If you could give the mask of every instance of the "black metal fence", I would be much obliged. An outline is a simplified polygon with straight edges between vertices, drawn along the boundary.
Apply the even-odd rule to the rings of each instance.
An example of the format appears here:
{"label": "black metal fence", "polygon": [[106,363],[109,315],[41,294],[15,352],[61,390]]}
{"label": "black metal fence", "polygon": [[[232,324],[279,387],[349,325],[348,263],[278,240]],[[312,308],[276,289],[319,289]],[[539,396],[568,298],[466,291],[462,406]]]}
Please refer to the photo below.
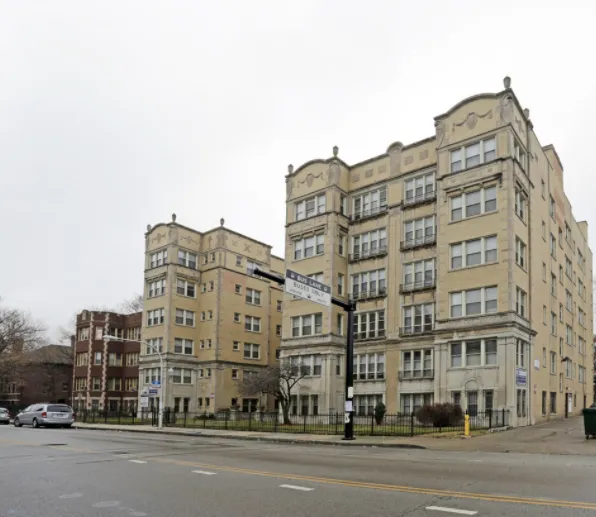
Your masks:
{"label": "black metal fence", "polygon": [[[170,427],[284,433],[316,434],[327,435],[341,435],[344,431],[344,413],[312,415],[290,415],[289,422],[284,422],[283,415],[276,413],[231,411],[212,413],[175,412],[167,408],[164,412],[164,425]],[[354,416],[354,431],[357,436],[414,436],[443,433],[465,433],[465,416],[452,416],[447,423],[430,423],[422,422],[413,414],[387,414],[379,421],[373,416]],[[130,411],[112,411],[84,410],[77,413],[77,421],[87,423],[100,423],[126,425],[158,425],[158,411],[148,410],[135,415]],[[470,430],[485,430],[509,425],[509,410],[502,409],[476,413],[469,416]]]}

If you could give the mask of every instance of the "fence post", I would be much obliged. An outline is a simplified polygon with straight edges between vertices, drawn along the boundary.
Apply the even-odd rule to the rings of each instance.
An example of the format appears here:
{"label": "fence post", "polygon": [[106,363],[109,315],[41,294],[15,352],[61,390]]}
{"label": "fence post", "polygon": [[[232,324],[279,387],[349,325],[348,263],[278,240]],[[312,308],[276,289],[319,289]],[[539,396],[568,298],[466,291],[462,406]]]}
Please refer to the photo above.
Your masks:
{"label": "fence post", "polygon": [[131,417],[132,415],[132,425],[135,425],[136,407],[135,410],[133,410]]}
{"label": "fence post", "polygon": [[279,412],[276,412],[275,415],[274,428],[274,432],[277,432],[278,422],[279,416]]}
{"label": "fence post", "polygon": [[183,427],[185,427],[186,429],[187,423],[187,411],[185,411],[184,414],[184,420]]}
{"label": "fence post", "polygon": [[505,427],[506,423],[505,425],[505,410],[503,407],[502,412],[501,426],[504,427]]}
{"label": "fence post", "polygon": [[493,428],[492,427],[492,410],[493,409],[489,410],[489,429]]}
{"label": "fence post", "polygon": [[335,417],[335,432],[334,434],[338,435],[338,428],[339,414],[340,413],[336,412]]}
{"label": "fence post", "polygon": [[414,437],[414,414],[412,411],[410,418],[410,436]]}
{"label": "fence post", "polygon": [[374,415],[371,415],[371,436],[375,435],[374,434]]}
{"label": "fence post", "polygon": [[307,416],[306,414],[302,416],[304,417],[303,421],[303,433],[306,433],[306,426]]}

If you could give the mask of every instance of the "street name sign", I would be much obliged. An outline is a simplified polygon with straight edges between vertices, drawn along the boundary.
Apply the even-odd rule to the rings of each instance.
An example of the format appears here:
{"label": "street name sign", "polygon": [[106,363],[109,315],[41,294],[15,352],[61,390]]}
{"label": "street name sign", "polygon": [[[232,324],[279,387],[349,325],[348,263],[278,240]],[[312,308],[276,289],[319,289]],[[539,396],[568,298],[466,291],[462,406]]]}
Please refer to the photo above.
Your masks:
{"label": "street name sign", "polygon": [[313,279],[288,269],[286,271],[285,292],[322,305],[329,307],[331,304],[331,290],[330,286],[321,283]]}

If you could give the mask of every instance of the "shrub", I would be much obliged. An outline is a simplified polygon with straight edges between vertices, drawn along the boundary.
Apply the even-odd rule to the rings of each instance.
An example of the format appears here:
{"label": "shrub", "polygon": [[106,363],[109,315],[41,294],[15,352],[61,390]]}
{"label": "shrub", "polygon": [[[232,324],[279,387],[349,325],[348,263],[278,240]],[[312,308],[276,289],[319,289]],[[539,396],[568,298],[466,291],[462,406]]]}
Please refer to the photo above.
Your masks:
{"label": "shrub", "polygon": [[419,409],[415,415],[419,422],[425,425],[432,425],[439,428],[457,426],[461,424],[463,413],[460,406],[449,403],[438,403],[433,405],[426,405]]}
{"label": "shrub", "polygon": [[384,403],[380,401],[379,401],[375,407],[374,410],[374,417],[377,424],[377,425],[381,425],[386,412],[386,407]]}

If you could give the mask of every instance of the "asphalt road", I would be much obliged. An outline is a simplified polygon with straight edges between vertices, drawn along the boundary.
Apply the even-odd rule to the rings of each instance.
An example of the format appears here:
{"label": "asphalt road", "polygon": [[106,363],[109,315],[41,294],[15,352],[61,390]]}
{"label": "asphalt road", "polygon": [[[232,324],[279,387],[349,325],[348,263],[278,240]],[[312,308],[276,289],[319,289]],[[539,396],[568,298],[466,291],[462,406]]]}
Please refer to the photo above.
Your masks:
{"label": "asphalt road", "polygon": [[236,517],[303,516],[374,517],[378,516],[407,517],[463,515],[494,516],[596,516],[596,457],[446,452],[423,450],[287,445],[195,437],[178,437],[97,431],[0,427],[0,517],[68,517],[72,516],[141,517],[232,516]]}

